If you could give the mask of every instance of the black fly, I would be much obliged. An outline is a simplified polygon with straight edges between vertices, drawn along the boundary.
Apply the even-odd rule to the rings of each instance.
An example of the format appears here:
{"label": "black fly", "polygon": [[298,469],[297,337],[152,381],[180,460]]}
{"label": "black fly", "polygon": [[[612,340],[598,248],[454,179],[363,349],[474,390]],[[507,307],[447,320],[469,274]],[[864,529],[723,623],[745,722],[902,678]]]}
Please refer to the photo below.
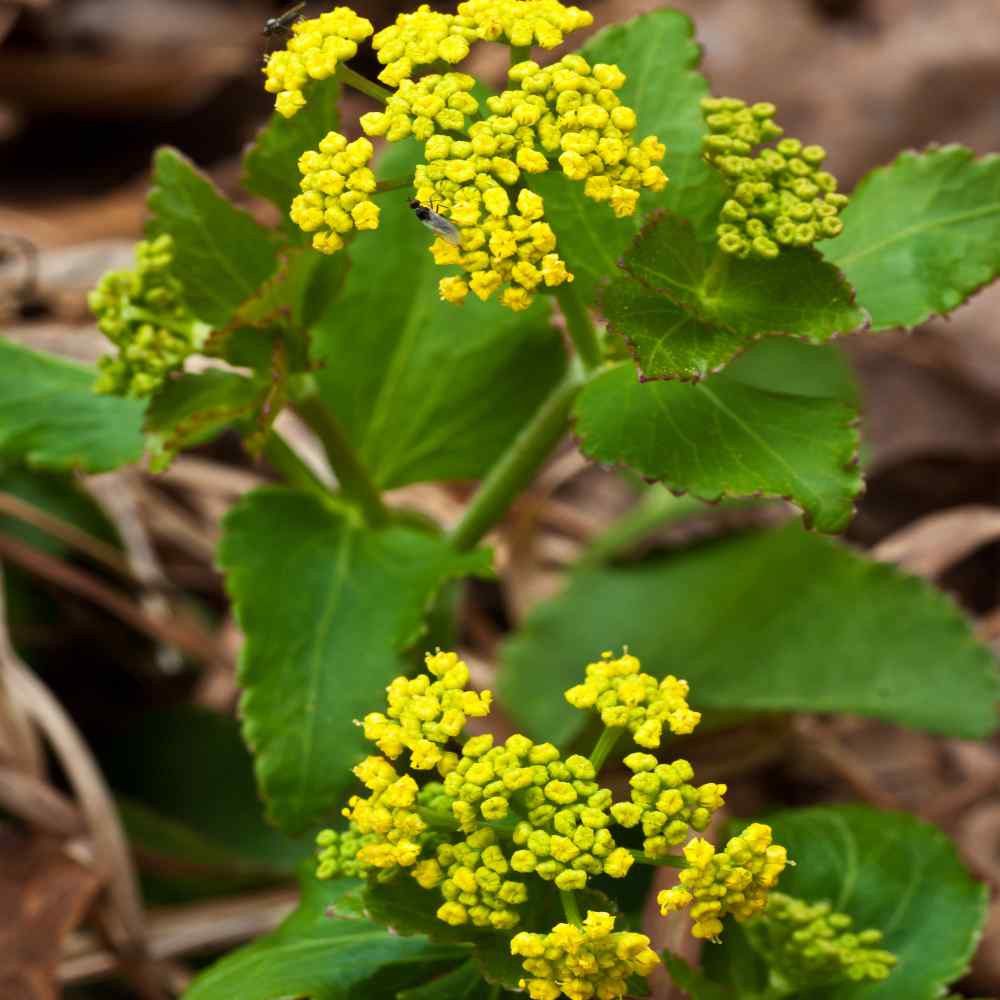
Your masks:
{"label": "black fly", "polygon": [[452,245],[460,245],[461,236],[455,224],[415,199],[409,201],[409,207],[414,210],[417,219],[433,232]]}
{"label": "black fly", "polygon": [[271,17],[266,20],[264,25],[263,34],[269,39],[289,30],[293,24],[302,18],[301,11],[306,7],[306,0],[302,0],[279,16]]}

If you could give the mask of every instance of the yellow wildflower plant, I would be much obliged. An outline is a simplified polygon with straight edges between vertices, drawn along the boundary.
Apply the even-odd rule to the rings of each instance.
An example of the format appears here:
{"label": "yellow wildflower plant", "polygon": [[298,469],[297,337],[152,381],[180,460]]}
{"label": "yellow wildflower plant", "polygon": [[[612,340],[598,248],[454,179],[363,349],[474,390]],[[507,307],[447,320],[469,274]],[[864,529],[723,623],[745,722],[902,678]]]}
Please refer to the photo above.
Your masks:
{"label": "yellow wildflower plant", "polygon": [[[749,106],[736,98],[705,98],[701,103],[709,133],[702,142],[705,159],[720,172],[732,194],[723,207],[717,232],[719,249],[732,256],[771,259],[779,255],[781,247],[802,247],[838,235],[844,227],[838,215],[849,199],[837,191],[837,178],[821,169],[827,153],[818,145],[805,146],[797,139],[781,138],[783,131],[773,120],[775,105],[763,102]],[[754,157],[750,155],[756,146],[779,138],[775,148],[766,148]]]}
{"label": "yellow wildflower plant", "polygon": [[674,734],[690,734],[701,719],[700,713],[691,710],[686,700],[689,688],[686,682],[670,674],[660,681],[640,671],[640,660],[626,652],[614,660],[610,651],[604,651],[600,660],[587,666],[585,682],[565,692],[566,701],[582,710],[597,709],[605,726],[627,728],[638,745],[653,749],[659,747],[664,725]]}
{"label": "yellow wildflower plant", "polygon": [[504,40],[513,46],[526,47],[537,45],[547,50],[562,45],[566,35],[573,31],[590,26],[594,21],[591,13],[575,6],[566,6],[556,0],[466,0],[458,5],[456,19],[462,24],[474,27],[477,37],[490,41]]}
{"label": "yellow wildflower plant", "polygon": [[[682,867],[679,886],[658,896],[665,913],[691,904],[695,936],[717,938],[727,913],[742,921],[760,910],[786,862],[785,849],[773,844],[769,827],[754,823],[719,852],[703,838],[689,839],[694,831],[703,831],[724,800],[725,784],[694,785],[694,771],[685,759],[663,764],[651,753],[633,752],[623,758],[632,775],[630,801],[613,803],[613,791],[601,783],[600,770],[628,724],[615,716],[588,758],[514,732],[499,744],[491,733],[466,736],[467,719],[487,715],[493,695],[468,691],[469,669],[454,651],[427,653],[424,673],[396,677],[386,688],[386,710],[367,714],[359,725],[382,755],[368,757],[353,770],[369,794],[352,796],[343,814],[350,822],[347,831],[324,830],[318,837],[318,877],[362,876],[373,890],[388,882],[381,906],[391,907],[394,892],[427,893],[427,916],[477,940],[476,934],[506,935],[512,955],[522,957],[525,976],[519,985],[532,997],[623,997],[628,976],[648,973],[659,961],[644,936],[614,929],[615,917],[593,910],[581,921],[577,893],[589,903],[594,897],[593,879],[625,879],[636,864]],[[636,658],[626,654],[616,662],[606,656],[588,667],[586,684],[601,686],[588,707],[611,689],[629,705],[646,707],[658,721],[674,717],[680,733],[694,728],[675,687],[649,686]],[[551,904],[562,906],[568,922],[551,927]],[[623,683],[637,683],[643,694],[638,700],[619,690]],[[630,845],[639,841],[635,829],[641,827],[642,851]],[[637,732],[648,720],[636,720]]]}
{"label": "yellow wildflower plant", "polygon": [[778,878],[788,862],[785,848],[773,843],[771,827],[755,822],[728,841],[723,852],[716,852],[715,847],[703,838],[696,838],[686,845],[683,852],[689,866],[679,873],[679,886],[661,892],[657,898],[662,915],[688,907],[693,924],[692,933],[693,937],[717,940],[723,929],[722,918],[731,913],[737,921],[744,921],[760,911],[767,905],[768,891],[776,885]]}
{"label": "yellow wildflower plant", "polygon": [[370,21],[358,15],[349,7],[338,7],[315,18],[300,20],[291,26],[292,35],[284,49],[271,53],[263,69],[266,91],[276,94],[275,109],[288,119],[298,112],[307,102],[303,90],[308,81],[326,79],[335,73],[339,64],[346,62],[356,55],[359,43],[370,37],[374,29]]}
{"label": "yellow wildflower plant", "polygon": [[339,132],[329,132],[320,143],[318,149],[306,151],[299,159],[301,193],[292,202],[290,217],[304,232],[313,233],[312,248],[326,254],[332,254],[344,246],[343,235],[353,231],[378,228],[380,209],[369,197],[376,189],[375,175],[368,165],[374,152],[371,142],[363,137],[351,142]]}
{"label": "yellow wildflower plant", "polygon": [[368,113],[360,117],[360,124],[367,136],[383,136],[392,143],[412,135],[423,142],[438,132],[460,132],[465,129],[467,116],[477,116],[480,104],[470,92],[475,84],[475,79],[467,74],[449,72],[424,76],[418,81],[402,80],[396,91],[387,101],[384,111]]}
{"label": "yellow wildflower plant", "polygon": [[380,62],[387,67],[377,77],[389,86],[398,87],[410,77],[415,67],[442,61],[449,64],[457,64],[469,54],[471,44],[480,37],[467,18],[460,18],[453,14],[434,11],[424,3],[413,12],[399,14],[394,24],[376,33],[372,39],[372,46]]}
{"label": "yellow wildflower plant", "polygon": [[581,925],[560,922],[547,934],[520,932],[511,941],[511,953],[522,957],[522,964],[529,977],[521,979],[520,986],[534,1000],[555,1000],[564,995],[572,1000],[581,1000],[622,998],[628,990],[627,981],[631,975],[647,975],[660,963],[659,957],[649,946],[649,937],[638,933],[614,930],[615,917],[607,912],[589,911]]}

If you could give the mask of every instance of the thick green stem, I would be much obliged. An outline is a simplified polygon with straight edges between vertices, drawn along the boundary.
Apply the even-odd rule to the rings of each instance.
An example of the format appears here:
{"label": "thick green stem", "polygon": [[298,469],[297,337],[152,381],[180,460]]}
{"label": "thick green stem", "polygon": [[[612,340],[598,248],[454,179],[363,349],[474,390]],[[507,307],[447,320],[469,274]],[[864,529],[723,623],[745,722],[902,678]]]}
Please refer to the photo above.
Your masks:
{"label": "thick green stem", "polygon": [[337,66],[337,76],[342,83],[368,96],[374,100],[384,105],[394,95],[392,91],[368,79],[342,63]]}
{"label": "thick green stem", "polygon": [[687,868],[688,864],[686,860],[680,856],[670,855],[660,858],[652,858],[643,852],[636,850],[631,850],[630,852],[635,861],[641,864],[652,866],[680,868]]}
{"label": "thick green stem", "polygon": [[624,727],[606,727],[602,732],[589,758],[596,772],[599,772],[624,731]]}
{"label": "thick green stem", "polygon": [[279,432],[272,430],[264,443],[263,455],[272,466],[289,485],[329,499],[330,491],[306,464]]}
{"label": "thick green stem", "polygon": [[569,413],[575,398],[585,381],[581,367],[578,363],[571,362],[569,370],[486,476],[451,536],[451,543],[456,550],[463,551],[473,548],[481,539],[503,516],[519,493],[527,486],[551,451],[567,430]]}
{"label": "thick green stem", "polygon": [[573,891],[560,890],[560,898],[565,916],[568,922],[578,926],[582,925],[582,919],[576,895]]}
{"label": "thick green stem", "polygon": [[555,295],[566,321],[567,328],[586,372],[593,371],[603,363],[603,350],[597,333],[587,308],[571,283],[567,282],[556,287]]}
{"label": "thick green stem", "polygon": [[605,563],[624,553],[647,536],[655,528],[678,521],[705,510],[705,503],[689,495],[675,496],[662,486],[654,485],[645,492],[637,503],[619,518],[611,523],[606,530],[591,543],[578,562],[577,566],[597,566]]}
{"label": "thick green stem", "polygon": [[383,525],[388,519],[389,515],[378,490],[337,419],[313,391],[295,395],[294,408],[318,436],[345,497],[358,505],[369,525],[375,527]]}

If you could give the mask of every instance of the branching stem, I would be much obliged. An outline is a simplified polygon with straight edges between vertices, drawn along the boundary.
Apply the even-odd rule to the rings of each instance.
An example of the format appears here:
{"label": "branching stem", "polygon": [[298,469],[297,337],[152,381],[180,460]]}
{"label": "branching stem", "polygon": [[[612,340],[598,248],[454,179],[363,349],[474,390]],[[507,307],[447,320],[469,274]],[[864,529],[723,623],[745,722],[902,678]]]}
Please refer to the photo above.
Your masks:
{"label": "branching stem", "polygon": [[660,858],[653,858],[643,852],[636,850],[630,850],[635,861],[641,864],[652,866],[680,868],[682,869],[688,867],[687,861],[682,857],[674,855],[670,855]]}
{"label": "branching stem", "polygon": [[342,83],[368,96],[381,104],[385,105],[392,96],[392,91],[368,79],[341,62],[337,67],[337,76]]}
{"label": "branching stem", "polygon": [[369,526],[378,527],[386,523],[390,515],[382,501],[379,491],[336,417],[313,390],[296,394],[293,405],[296,411],[318,436],[344,495],[360,508]]}
{"label": "branching stem", "polygon": [[535,414],[488,473],[451,535],[451,544],[459,551],[470,550],[502,518],[514,500],[532,479],[553,448],[566,432],[570,409],[585,380],[582,368],[578,363],[571,362],[568,372],[537,410]]}
{"label": "branching stem", "polygon": [[624,727],[606,727],[602,732],[589,758],[591,763],[594,767],[595,771],[599,773],[609,755],[615,746],[624,731]]}
{"label": "branching stem", "polygon": [[565,916],[568,922],[577,926],[581,926],[583,922],[575,893],[570,890],[560,890],[560,898]]}
{"label": "branching stem", "polygon": [[272,429],[263,445],[263,455],[272,466],[289,485],[324,498],[330,498],[330,490],[326,487],[281,434]]}
{"label": "branching stem", "polygon": [[567,282],[556,287],[555,295],[565,319],[568,331],[585,370],[590,373],[603,363],[603,352],[600,340],[595,327],[586,306],[571,283]]}

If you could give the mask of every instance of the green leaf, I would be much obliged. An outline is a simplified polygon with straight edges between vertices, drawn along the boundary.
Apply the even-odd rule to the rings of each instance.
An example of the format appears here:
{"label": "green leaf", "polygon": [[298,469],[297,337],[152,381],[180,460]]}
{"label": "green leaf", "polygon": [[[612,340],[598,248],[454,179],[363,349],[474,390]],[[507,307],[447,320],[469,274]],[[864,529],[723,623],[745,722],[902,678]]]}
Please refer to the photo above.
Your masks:
{"label": "green leaf", "polygon": [[422,937],[400,937],[366,920],[352,920],[326,916],[326,910],[335,904],[338,897],[356,887],[356,880],[322,882],[308,874],[303,877],[303,896],[298,908],[275,931],[230,954],[198,976],[185,993],[184,1000],[284,1000],[303,997],[312,1000],[351,1000],[363,994],[363,984],[384,967],[402,963],[431,963],[462,955],[460,948],[432,944]]}
{"label": "green leaf", "polygon": [[671,213],[661,213],[648,224],[623,257],[621,266],[628,274],[615,279],[605,294],[604,309],[611,329],[626,338],[643,378],[698,380],[717,370],[756,340],[769,334],[790,334],[817,344],[864,326],[865,314],[854,305],[853,293],[840,273],[811,249],[786,249],[776,260],[736,259],[716,255],[711,266],[689,223]]}
{"label": "green leaf", "polygon": [[266,389],[260,384],[235,373],[218,370],[209,370],[199,374],[185,373],[178,378],[169,380],[151,401],[146,417],[146,446],[150,453],[150,467],[153,472],[163,472],[180,450],[209,440],[235,421],[252,413],[261,402]]}
{"label": "green leaf", "polygon": [[582,183],[570,181],[557,171],[531,178],[531,186],[545,198],[546,217],[557,234],[560,252],[576,276],[574,289],[590,303],[596,302],[598,283],[616,274],[616,263],[641,225],[643,214],[655,207],[671,209],[691,220],[703,237],[711,237],[725,193],[719,174],[705,163],[701,154],[701,142],[705,129],[699,102],[710,91],[698,68],[701,49],[693,39],[693,24],[685,14],[664,8],[609,27],[592,37],[580,51],[592,63],[616,63],[629,77],[617,96],[638,115],[637,139],[655,133],[666,146],[666,157],[661,165],[671,181],[660,194],[643,192],[636,215],[630,219],[615,219],[608,206],[584,198]]}
{"label": "green leaf", "polygon": [[400,526],[373,532],[359,525],[353,512],[290,490],[269,487],[249,493],[225,518],[219,558],[245,639],[240,678],[245,691],[242,706],[245,738],[255,753],[257,777],[272,821],[288,832],[297,832],[322,815],[333,814],[353,780],[351,769],[368,749],[354,720],[380,707],[384,686],[402,669],[400,653],[421,638],[424,612],[447,579],[490,570],[489,552],[453,553],[443,540]]}
{"label": "green leaf", "polygon": [[274,273],[278,262],[275,244],[268,230],[258,224],[244,211],[231,204],[192,163],[175,150],[164,147],[155,153],[153,183],[148,202],[153,215],[147,227],[150,235],[170,234],[174,241],[173,272],[183,285],[188,306],[199,319],[216,327],[224,327],[242,304],[256,293],[262,283]]}
{"label": "green leaf", "polygon": [[975,640],[969,623],[950,600],[921,579],[907,576],[892,566],[871,562],[837,543],[790,526],[709,544],[631,566],[588,570],[574,574],[563,594],[535,608],[520,633],[504,645],[500,690],[507,708],[532,736],[562,744],[581,731],[588,717],[565,703],[562,693],[581,679],[585,665],[605,650],[628,644],[648,672],[658,677],[671,673],[688,679],[696,707],[721,710],[850,712],[963,738],[986,738],[996,727],[997,669],[990,651]]}
{"label": "green leaf", "polygon": [[[316,376],[325,402],[334,410],[378,486],[387,488],[417,481],[475,478],[484,474],[563,375],[567,361],[561,338],[550,322],[549,304],[543,296],[525,313],[513,313],[494,301],[483,303],[471,296],[461,307],[438,300],[437,281],[450,272],[435,264],[427,249],[432,238],[406,205],[407,191],[395,191],[380,197],[381,223],[377,232],[360,234],[351,247],[352,266],[341,294],[329,303],[322,318],[311,331],[314,357],[326,365]],[[395,176],[409,169],[410,151],[393,148],[380,167],[385,176]]]}
{"label": "green leaf", "polygon": [[824,246],[824,255],[844,271],[871,317],[873,330],[915,326],[935,314],[949,313],[1000,273],[1000,156],[990,155],[976,160],[972,151],[955,145],[920,153],[904,152],[890,165],[873,170],[859,183],[842,215],[844,233]]}
{"label": "green leaf", "polygon": [[300,243],[307,236],[287,218],[291,203],[299,191],[300,174],[297,161],[304,151],[316,148],[327,133],[338,129],[340,124],[338,105],[341,85],[335,76],[326,80],[313,82],[308,103],[291,118],[286,118],[275,111],[266,126],[261,129],[245,155],[243,185],[249,191],[272,202],[280,211],[284,225]]}
{"label": "green leaf", "polygon": [[141,458],[143,445],[141,431],[145,401],[96,395],[91,391],[97,374],[91,369],[0,339],[0,457],[23,462],[36,468],[71,469],[94,473],[108,471]]}
{"label": "green leaf", "polygon": [[[648,479],[659,480],[674,492],[688,492],[705,501],[757,495],[788,498],[803,509],[807,523],[824,532],[842,532],[853,514],[853,502],[863,487],[855,459],[858,445],[855,408],[835,398],[785,393],[776,384],[765,388],[757,372],[756,384],[740,381],[738,367],[696,385],[671,382],[639,382],[631,364],[623,364],[600,375],[586,386],[575,404],[576,429],[582,452],[598,462],[629,465]],[[797,345],[803,352],[815,354],[818,367],[825,363],[821,350]]]}
{"label": "green leaf", "polygon": [[458,967],[426,984],[415,988],[401,991],[398,995],[398,1000],[486,1000],[490,995],[490,987],[486,984],[480,971],[474,962],[470,960]]}
{"label": "green leaf", "polygon": [[[843,986],[797,992],[801,1000],[932,1000],[942,995],[945,986],[964,974],[976,945],[986,916],[987,886],[974,882],[959,860],[953,844],[941,831],[911,816],[858,806],[840,806],[787,811],[768,818],[777,842],[785,845],[798,866],[786,869],[781,878],[781,891],[811,902],[826,900],[853,918],[855,929],[876,928],[886,935],[880,946],[894,952],[900,961],[887,979],[877,984]],[[748,966],[753,954],[741,946],[739,925],[728,922],[721,947],[706,948],[702,955],[709,978],[737,988],[755,974]]]}

